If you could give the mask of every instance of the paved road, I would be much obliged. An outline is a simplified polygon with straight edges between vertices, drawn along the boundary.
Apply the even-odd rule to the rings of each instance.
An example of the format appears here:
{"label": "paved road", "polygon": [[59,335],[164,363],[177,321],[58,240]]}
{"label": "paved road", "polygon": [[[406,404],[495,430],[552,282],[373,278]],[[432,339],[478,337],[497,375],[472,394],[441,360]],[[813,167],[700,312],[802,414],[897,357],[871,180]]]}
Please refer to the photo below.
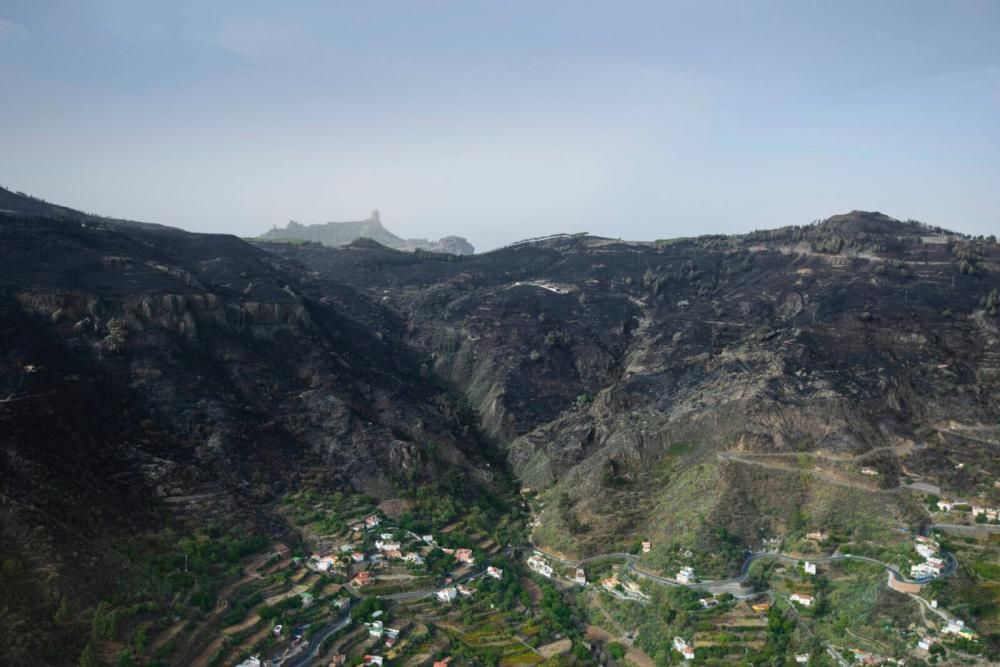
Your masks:
{"label": "paved road", "polygon": [[302,655],[294,657],[288,662],[284,664],[284,667],[305,667],[317,658],[321,649],[322,645],[326,638],[350,624],[351,620],[349,614],[342,618],[328,625],[315,634],[310,641],[310,647],[308,651]]}
{"label": "paved road", "polygon": [[[401,601],[417,599],[430,596],[442,588],[438,587],[430,590],[414,591],[386,595],[376,596],[380,599],[395,601]],[[476,579],[484,574],[481,570],[477,572],[471,572],[453,581],[447,586],[452,586]]]}
{"label": "paved road", "polygon": [[[681,584],[674,580],[641,570],[634,566],[639,557],[632,554],[618,552],[594,556],[580,560],[569,560],[548,553],[536,547],[531,547],[550,559],[570,567],[575,567],[598,560],[620,558],[626,560],[626,567],[637,575],[664,585],[677,586],[685,585],[690,588],[708,590],[725,588],[743,584],[749,577],[750,570],[754,562],[764,559],[775,559],[795,564],[799,562],[824,563],[845,560],[853,560],[871,563],[882,567],[899,581],[915,583],[892,566],[872,558],[858,555],[836,553],[828,556],[812,557],[799,557],[775,551],[767,551],[751,553],[744,562],[739,576],[733,578],[720,580],[710,580],[689,584]],[[937,578],[951,576],[957,569],[958,563],[952,554],[946,554],[946,567],[939,576],[919,580],[919,583],[926,583]]]}
{"label": "paved road", "polygon": [[929,528],[945,531],[950,531],[967,534],[977,534],[1000,533],[1000,525],[990,524],[969,524],[971,525],[942,523],[943,524],[932,524]]}

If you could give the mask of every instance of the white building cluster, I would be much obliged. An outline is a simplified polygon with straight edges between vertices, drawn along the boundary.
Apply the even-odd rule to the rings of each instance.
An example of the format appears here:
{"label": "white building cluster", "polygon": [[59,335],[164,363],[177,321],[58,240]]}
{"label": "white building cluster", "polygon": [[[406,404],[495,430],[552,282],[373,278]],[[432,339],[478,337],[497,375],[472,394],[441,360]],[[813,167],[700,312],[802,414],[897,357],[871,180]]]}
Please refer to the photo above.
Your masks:
{"label": "white building cluster", "polygon": [[535,554],[528,558],[527,563],[528,567],[532,570],[543,576],[551,578],[553,573],[553,569],[540,554]]}
{"label": "white building cluster", "polygon": [[925,561],[912,566],[910,572],[911,578],[920,579],[939,576],[945,566],[945,561],[940,556],[940,545],[935,541],[929,538],[921,536],[917,536],[915,544],[915,548],[917,552]]}

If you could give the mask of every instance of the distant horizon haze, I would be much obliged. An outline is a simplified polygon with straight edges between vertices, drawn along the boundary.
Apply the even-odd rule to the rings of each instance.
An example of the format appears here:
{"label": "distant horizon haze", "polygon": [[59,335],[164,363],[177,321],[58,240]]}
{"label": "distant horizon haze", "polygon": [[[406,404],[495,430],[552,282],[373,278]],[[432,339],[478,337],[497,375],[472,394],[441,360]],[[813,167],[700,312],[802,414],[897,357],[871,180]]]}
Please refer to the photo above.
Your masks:
{"label": "distant horizon haze", "polygon": [[257,0],[157,4],[115,0],[60,1],[7,0],[0,4],[0,185],[69,207],[204,232],[257,236],[277,225],[359,220],[378,207],[385,227],[404,238],[463,235],[481,251],[526,238],[566,231],[638,240],[748,231],[809,222],[853,210],[876,211],[974,235],[996,234],[1000,225],[1000,5],[989,0],[844,2],[803,1],[523,2],[346,3],[303,0],[279,5]]}

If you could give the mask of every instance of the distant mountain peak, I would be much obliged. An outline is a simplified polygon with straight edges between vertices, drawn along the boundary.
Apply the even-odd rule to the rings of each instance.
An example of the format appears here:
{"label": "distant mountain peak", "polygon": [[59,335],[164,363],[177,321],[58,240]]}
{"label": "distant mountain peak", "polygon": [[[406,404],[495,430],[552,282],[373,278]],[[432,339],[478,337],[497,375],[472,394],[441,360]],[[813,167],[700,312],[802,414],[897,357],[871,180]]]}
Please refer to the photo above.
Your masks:
{"label": "distant mountain peak", "polygon": [[295,221],[290,221],[285,228],[274,227],[259,237],[264,240],[276,241],[283,240],[300,240],[317,242],[330,246],[340,246],[347,245],[360,238],[373,240],[385,246],[395,249],[412,251],[417,249],[461,255],[474,254],[475,249],[465,238],[457,236],[448,236],[436,241],[421,238],[405,239],[396,235],[383,226],[379,209],[374,209],[365,220],[341,222],[330,222],[312,225],[303,225]]}

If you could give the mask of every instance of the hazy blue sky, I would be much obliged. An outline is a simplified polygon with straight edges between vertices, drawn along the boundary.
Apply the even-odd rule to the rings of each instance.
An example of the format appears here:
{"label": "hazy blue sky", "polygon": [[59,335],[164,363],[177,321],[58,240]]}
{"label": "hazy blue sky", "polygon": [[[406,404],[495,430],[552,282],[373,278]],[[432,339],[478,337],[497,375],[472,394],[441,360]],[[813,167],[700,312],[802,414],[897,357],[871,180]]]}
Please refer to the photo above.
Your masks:
{"label": "hazy blue sky", "polygon": [[874,209],[979,234],[1000,232],[1000,5],[999,1],[589,2],[501,1],[337,2],[0,0],[0,184],[93,212],[155,221],[195,230],[253,235],[293,218],[304,223],[363,218],[377,206],[387,227],[406,236],[465,235],[481,249],[545,232],[572,231],[644,239],[802,223],[852,209]]}

